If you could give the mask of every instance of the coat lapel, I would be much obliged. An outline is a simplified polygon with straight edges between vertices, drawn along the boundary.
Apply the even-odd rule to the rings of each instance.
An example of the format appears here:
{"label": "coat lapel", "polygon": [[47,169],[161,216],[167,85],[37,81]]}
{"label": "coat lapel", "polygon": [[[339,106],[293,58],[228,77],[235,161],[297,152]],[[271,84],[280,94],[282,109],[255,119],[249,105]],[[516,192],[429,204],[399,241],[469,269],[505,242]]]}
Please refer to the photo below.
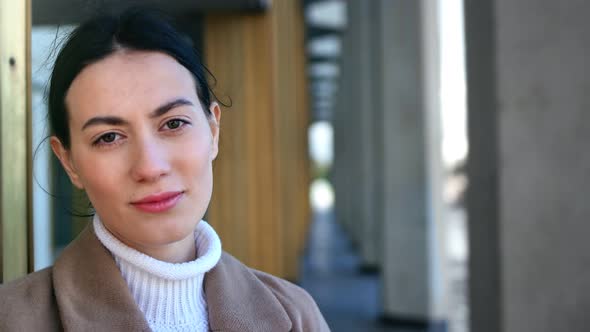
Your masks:
{"label": "coat lapel", "polygon": [[60,315],[65,331],[150,331],[149,327],[142,313],[137,306],[113,258],[107,249],[103,247],[94,233],[91,223],[63,252],[57,260],[53,269],[53,282]]}
{"label": "coat lapel", "polygon": [[211,271],[206,274],[204,284],[209,313],[209,324],[212,331],[290,331],[292,327],[291,320],[283,307],[269,288],[258,279],[251,270],[230,255],[223,253],[221,260]]}
{"label": "coat lapel", "polygon": [[[151,331],[143,315],[137,306],[111,254],[100,242],[94,233],[91,223],[63,252],[54,264],[52,278],[61,320],[65,331]],[[292,324],[288,314],[269,288],[257,278],[251,270],[231,256],[223,252],[220,262],[205,276],[204,285],[208,309],[210,330],[215,331],[267,331],[278,332],[291,330]]]}

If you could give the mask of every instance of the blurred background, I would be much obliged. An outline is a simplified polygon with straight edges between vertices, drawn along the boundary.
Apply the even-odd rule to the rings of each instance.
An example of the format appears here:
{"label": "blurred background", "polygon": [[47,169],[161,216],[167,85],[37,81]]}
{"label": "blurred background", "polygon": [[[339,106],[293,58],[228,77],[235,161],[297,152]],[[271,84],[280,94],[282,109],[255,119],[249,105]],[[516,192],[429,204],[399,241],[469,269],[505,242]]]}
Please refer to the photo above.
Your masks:
{"label": "blurred background", "polygon": [[[560,2],[545,0],[224,0],[156,0],[145,2],[172,15],[215,76],[214,89],[221,102],[231,100],[232,106],[223,110],[220,153],[214,165],[214,195],[206,217],[222,238],[223,248],[250,266],[285,278],[305,288],[315,299],[333,331],[443,331],[456,332],[587,331],[590,324],[590,266],[589,217],[590,155],[583,146],[590,140],[589,20],[590,4],[580,0]],[[0,261],[0,281],[5,282],[51,265],[62,249],[88,224],[88,204],[83,194],[74,190],[49,148],[44,94],[55,54],[64,36],[83,20],[100,10],[117,10],[139,2],[126,1],[38,0],[0,0]]]}

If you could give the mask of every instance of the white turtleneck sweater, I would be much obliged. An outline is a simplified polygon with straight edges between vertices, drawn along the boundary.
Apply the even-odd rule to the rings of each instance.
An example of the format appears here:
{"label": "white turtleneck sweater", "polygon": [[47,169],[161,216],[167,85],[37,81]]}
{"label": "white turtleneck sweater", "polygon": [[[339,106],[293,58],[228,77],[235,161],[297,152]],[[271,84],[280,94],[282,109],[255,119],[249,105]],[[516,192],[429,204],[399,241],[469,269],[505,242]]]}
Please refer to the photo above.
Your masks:
{"label": "white turtleneck sweater", "polygon": [[195,261],[183,263],[169,263],[155,259],[123,244],[108,231],[96,215],[93,222],[96,235],[105,247],[112,253],[119,268],[138,306],[143,313],[152,331],[208,331],[208,322],[207,305],[203,290],[204,275],[216,265],[221,256],[221,243],[218,236],[211,226],[204,221],[200,221],[194,232],[197,252]]}

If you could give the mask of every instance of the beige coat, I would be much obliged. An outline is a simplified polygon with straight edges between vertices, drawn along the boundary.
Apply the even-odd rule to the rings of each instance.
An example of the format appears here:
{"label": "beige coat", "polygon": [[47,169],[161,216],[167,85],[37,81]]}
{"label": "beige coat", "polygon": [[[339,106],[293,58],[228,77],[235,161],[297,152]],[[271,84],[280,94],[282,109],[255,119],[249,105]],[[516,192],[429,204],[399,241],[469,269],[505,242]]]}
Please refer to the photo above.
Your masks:
{"label": "beige coat", "polygon": [[[109,251],[99,241],[90,225],[80,236],[65,249],[53,267],[42,270],[0,287],[0,331],[150,331],[149,327],[142,313],[137,306]],[[262,272],[250,269],[225,252],[217,266],[205,275],[204,289],[208,307],[210,331],[330,331],[314,300],[302,289],[290,283]]]}

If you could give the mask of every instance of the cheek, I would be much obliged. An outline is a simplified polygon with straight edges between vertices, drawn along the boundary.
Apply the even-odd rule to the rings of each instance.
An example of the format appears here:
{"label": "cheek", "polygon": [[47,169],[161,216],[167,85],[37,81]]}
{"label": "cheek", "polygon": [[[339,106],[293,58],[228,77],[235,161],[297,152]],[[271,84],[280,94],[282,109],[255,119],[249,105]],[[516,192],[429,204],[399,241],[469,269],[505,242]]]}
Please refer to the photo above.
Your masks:
{"label": "cheek", "polygon": [[187,143],[183,148],[178,150],[179,152],[176,157],[176,164],[178,165],[178,169],[184,177],[192,179],[197,179],[206,180],[202,177],[211,177],[211,163],[212,147],[210,138],[202,137],[200,139]]}
{"label": "cheek", "polygon": [[102,205],[108,205],[110,201],[119,200],[122,193],[121,187],[125,182],[122,167],[127,160],[122,156],[103,154],[98,156],[94,153],[80,153],[77,164],[79,177],[90,200],[95,208],[99,208]]}
{"label": "cheek", "polygon": [[211,154],[212,156],[212,140],[211,135],[204,131],[199,131],[198,135],[194,135],[191,139],[186,141],[184,147],[178,150],[182,153],[177,154],[175,165],[174,167],[181,177],[182,181],[189,191],[193,193],[191,196],[195,205],[198,206],[208,205],[212,190],[213,183]]}

